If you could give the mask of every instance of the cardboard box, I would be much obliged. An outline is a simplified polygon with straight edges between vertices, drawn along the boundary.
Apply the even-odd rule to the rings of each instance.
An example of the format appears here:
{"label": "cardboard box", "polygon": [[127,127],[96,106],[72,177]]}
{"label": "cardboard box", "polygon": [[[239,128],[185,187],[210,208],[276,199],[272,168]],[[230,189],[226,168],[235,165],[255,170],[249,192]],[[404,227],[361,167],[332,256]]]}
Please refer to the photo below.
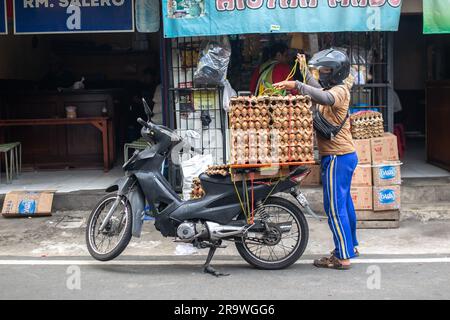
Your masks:
{"label": "cardboard box", "polygon": [[373,210],[376,211],[395,210],[399,210],[401,205],[401,191],[399,185],[395,185],[392,186],[373,187]]}
{"label": "cardboard box", "polygon": [[372,168],[373,174],[373,180],[374,186],[378,186],[401,185],[401,177],[400,162],[394,162],[392,163],[387,163],[380,165],[376,165]]}
{"label": "cardboard box", "polygon": [[372,170],[371,166],[367,165],[358,165],[355,170],[352,179],[352,186],[372,186]]}
{"label": "cardboard box", "polygon": [[371,152],[371,146],[370,139],[359,139],[361,140],[354,139],[353,141],[355,146],[358,158],[358,163],[361,164],[368,164],[372,163]]}
{"label": "cardboard box", "polygon": [[362,187],[351,187],[351,195],[353,202],[353,203],[355,210],[372,210],[373,208],[373,193],[372,188],[371,186],[367,187],[366,186]]}
{"label": "cardboard box", "polygon": [[317,186],[321,184],[321,169],[320,165],[313,165],[311,166],[310,167],[311,171],[309,175],[302,181],[301,185],[308,186]]}
{"label": "cardboard box", "polygon": [[7,194],[4,201],[3,205],[2,214],[5,217],[23,217],[46,216],[51,216],[53,198],[54,192],[26,192],[12,191]]}
{"label": "cardboard box", "polygon": [[371,149],[372,164],[377,164],[382,163],[386,161],[398,161],[399,159],[397,141],[397,137],[391,133],[385,132],[383,137],[373,138],[370,139]]}

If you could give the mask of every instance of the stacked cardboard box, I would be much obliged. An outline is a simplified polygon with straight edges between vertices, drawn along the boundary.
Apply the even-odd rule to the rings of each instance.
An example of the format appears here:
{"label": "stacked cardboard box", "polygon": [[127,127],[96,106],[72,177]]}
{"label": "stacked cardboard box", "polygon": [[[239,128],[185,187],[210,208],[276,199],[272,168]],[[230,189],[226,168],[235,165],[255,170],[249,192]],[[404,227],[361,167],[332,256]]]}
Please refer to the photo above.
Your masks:
{"label": "stacked cardboard box", "polygon": [[354,140],[358,154],[359,162],[358,166],[355,171],[352,182],[351,193],[358,219],[358,226],[362,228],[381,228],[398,227],[399,219],[399,213],[401,201],[401,186],[400,165],[397,146],[397,140],[396,136],[390,133],[384,133],[382,137],[358,140]]}

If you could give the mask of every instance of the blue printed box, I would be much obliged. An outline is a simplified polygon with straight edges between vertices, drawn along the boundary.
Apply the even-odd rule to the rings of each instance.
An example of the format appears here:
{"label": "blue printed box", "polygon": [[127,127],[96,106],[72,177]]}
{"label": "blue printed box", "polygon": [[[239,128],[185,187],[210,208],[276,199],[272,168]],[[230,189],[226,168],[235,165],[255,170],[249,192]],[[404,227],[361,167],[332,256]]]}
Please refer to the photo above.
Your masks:
{"label": "blue printed box", "polygon": [[372,174],[374,186],[378,186],[401,185],[401,177],[400,162],[394,162],[392,163],[386,163],[373,166],[372,170],[373,170]]}
{"label": "blue printed box", "polygon": [[52,205],[54,193],[48,191],[40,192],[24,191],[26,192],[18,191],[13,191],[6,194],[2,210],[2,215],[6,217],[24,217],[47,216],[51,216],[52,209]]}
{"label": "blue printed box", "polygon": [[373,190],[373,211],[399,210],[401,205],[401,191],[399,185],[394,185],[390,186],[374,187]]}

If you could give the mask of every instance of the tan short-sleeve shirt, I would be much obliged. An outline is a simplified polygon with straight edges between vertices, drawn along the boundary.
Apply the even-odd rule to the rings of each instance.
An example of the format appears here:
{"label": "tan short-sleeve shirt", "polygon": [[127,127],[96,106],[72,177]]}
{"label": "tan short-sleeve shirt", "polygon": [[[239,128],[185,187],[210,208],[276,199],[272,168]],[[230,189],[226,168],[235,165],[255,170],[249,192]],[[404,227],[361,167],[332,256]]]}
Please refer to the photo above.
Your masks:
{"label": "tan short-sleeve shirt", "polygon": [[[342,155],[354,152],[355,148],[350,129],[350,119],[348,118],[338,134],[330,140],[325,139],[317,135],[319,154],[323,156],[328,155]],[[344,85],[339,85],[327,90],[333,95],[335,102],[333,106],[325,106],[319,105],[319,109],[320,111],[328,121],[334,125],[339,126],[345,118],[348,111],[350,100],[350,90]]]}

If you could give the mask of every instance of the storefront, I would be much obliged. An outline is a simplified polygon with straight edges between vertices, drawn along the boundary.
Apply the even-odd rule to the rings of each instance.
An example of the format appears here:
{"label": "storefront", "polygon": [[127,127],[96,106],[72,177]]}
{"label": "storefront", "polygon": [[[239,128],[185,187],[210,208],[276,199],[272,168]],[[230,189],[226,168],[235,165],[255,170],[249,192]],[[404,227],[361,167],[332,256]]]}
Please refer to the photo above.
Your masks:
{"label": "storefront", "polygon": [[[265,60],[264,53],[274,42],[283,42],[291,48],[292,64],[296,52],[303,52],[309,57],[319,50],[331,47],[340,48],[348,53],[356,79],[352,91],[352,111],[371,109],[383,113],[385,130],[393,132],[394,122],[392,87],[393,79],[393,45],[394,33],[397,29],[400,12],[401,1],[385,1],[379,2],[357,1],[356,7],[344,1],[242,1],[221,1],[188,3],[188,1],[178,1],[178,6],[174,7],[170,1],[163,1],[165,48],[167,59],[167,89],[170,125],[176,128],[196,146],[213,155],[215,162],[219,163],[226,162],[227,156],[226,134],[227,120],[223,96],[227,94],[222,86],[200,85],[196,84],[197,61],[205,42],[224,42],[229,43],[230,57],[227,79],[235,91],[240,94],[250,94],[249,89],[252,72]],[[301,76],[298,70],[294,77],[300,81]]]}
{"label": "storefront", "polygon": [[90,2],[50,1],[36,1],[0,0],[0,7],[0,143],[19,141],[22,145],[24,169],[102,168],[107,172],[116,164],[122,164],[123,144],[140,138],[136,118],[143,115],[140,97],[144,96],[151,105],[154,94],[160,82],[160,45],[158,1],[105,1],[98,5],[91,6]]}
{"label": "storefront", "polygon": [[404,175],[410,177],[436,177],[449,175],[450,163],[448,121],[450,117],[448,98],[449,94],[448,81],[450,77],[450,65],[448,59],[450,48],[450,16],[445,14],[450,3],[448,0],[426,1],[415,0],[404,2],[399,28],[394,37],[394,89],[398,96],[401,103],[396,109],[394,120],[396,125],[402,126],[405,133],[404,158]]}

